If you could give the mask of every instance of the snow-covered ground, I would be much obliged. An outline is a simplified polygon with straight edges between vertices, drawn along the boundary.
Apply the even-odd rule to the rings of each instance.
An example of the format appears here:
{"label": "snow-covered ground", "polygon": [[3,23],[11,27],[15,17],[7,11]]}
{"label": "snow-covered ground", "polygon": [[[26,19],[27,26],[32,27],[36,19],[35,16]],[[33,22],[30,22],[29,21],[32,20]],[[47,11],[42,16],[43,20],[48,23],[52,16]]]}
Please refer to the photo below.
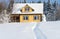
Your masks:
{"label": "snow-covered ground", "polygon": [[0,39],[36,39],[35,33],[34,33],[32,28],[34,27],[35,23],[8,23],[10,24],[6,23],[8,24],[0,24]]}
{"label": "snow-covered ground", "polygon": [[39,28],[43,34],[44,34],[47,39],[60,39],[60,21],[55,21],[57,22],[43,22],[38,24],[39,26]]}
{"label": "snow-covered ground", "polygon": [[12,23],[0,24],[0,39],[60,39],[60,21],[52,22],[54,21],[50,22],[46,22],[34,23],[35,22],[29,23]]}

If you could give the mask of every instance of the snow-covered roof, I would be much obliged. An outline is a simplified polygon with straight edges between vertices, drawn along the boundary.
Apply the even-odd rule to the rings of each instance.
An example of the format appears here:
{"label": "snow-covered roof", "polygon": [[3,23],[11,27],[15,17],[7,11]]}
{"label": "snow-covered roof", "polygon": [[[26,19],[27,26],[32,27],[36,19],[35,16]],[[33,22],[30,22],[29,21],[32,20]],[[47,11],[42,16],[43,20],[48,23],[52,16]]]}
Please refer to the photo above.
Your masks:
{"label": "snow-covered roof", "polygon": [[22,13],[25,14],[36,14],[37,13],[38,14],[43,13],[43,3],[15,3],[13,5],[12,14],[22,14],[21,10],[20,12],[21,8],[22,8],[27,4],[29,4],[27,5],[34,9],[34,11],[32,12]]}

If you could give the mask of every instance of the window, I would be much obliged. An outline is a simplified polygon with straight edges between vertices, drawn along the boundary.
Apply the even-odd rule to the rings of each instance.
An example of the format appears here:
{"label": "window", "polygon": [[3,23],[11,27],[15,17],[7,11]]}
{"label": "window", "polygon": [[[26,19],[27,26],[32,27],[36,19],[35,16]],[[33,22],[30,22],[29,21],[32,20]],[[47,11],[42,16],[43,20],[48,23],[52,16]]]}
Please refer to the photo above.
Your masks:
{"label": "window", "polygon": [[17,16],[12,16],[11,18],[11,22],[20,22],[20,20],[19,15]]}
{"label": "window", "polygon": [[[28,4],[23,7],[23,8],[20,9],[21,12],[33,12],[35,10],[32,7],[28,6]],[[18,10],[19,10],[19,9]]]}
{"label": "window", "polygon": [[30,8],[28,7],[27,7],[24,9],[28,12]]}
{"label": "window", "polygon": [[18,22],[19,22],[19,16],[16,16],[15,21]]}
{"label": "window", "polygon": [[18,17],[17,15],[16,20],[19,20],[19,16]]}
{"label": "window", "polygon": [[24,21],[25,20],[28,20],[28,16],[23,16]]}
{"label": "window", "polygon": [[39,16],[34,16],[34,20],[39,20]]}

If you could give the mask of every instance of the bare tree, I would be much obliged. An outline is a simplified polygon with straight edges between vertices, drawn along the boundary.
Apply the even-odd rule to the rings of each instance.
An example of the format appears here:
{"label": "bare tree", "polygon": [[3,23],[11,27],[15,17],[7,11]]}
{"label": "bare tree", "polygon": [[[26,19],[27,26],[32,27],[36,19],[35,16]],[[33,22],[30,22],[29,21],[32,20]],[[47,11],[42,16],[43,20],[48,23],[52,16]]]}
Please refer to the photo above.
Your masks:
{"label": "bare tree", "polygon": [[5,1],[1,2],[0,3],[0,12],[8,7],[7,6],[7,5]]}
{"label": "bare tree", "polygon": [[8,12],[11,12],[13,7],[14,0],[10,0],[10,2],[8,6],[8,10],[7,8]]}
{"label": "bare tree", "polygon": [[0,3],[0,13],[4,8],[3,3]]}

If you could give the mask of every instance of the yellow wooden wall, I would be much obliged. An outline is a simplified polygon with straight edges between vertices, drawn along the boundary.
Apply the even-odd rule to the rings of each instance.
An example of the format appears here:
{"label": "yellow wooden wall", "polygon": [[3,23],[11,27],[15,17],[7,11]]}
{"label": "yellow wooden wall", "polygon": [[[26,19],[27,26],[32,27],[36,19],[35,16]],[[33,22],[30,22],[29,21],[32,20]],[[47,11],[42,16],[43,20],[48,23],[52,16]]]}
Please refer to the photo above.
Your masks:
{"label": "yellow wooden wall", "polygon": [[21,12],[25,12],[27,11],[24,9],[29,7],[29,11],[27,12],[32,12],[32,8],[29,6],[27,5],[21,9],[23,11]]}
{"label": "yellow wooden wall", "polygon": [[41,21],[40,18],[42,19],[41,16],[43,15],[37,15],[39,16],[39,20],[34,20],[34,15],[26,15],[28,16],[28,20],[24,20],[23,17],[25,15],[20,15],[20,22],[40,22]]}

